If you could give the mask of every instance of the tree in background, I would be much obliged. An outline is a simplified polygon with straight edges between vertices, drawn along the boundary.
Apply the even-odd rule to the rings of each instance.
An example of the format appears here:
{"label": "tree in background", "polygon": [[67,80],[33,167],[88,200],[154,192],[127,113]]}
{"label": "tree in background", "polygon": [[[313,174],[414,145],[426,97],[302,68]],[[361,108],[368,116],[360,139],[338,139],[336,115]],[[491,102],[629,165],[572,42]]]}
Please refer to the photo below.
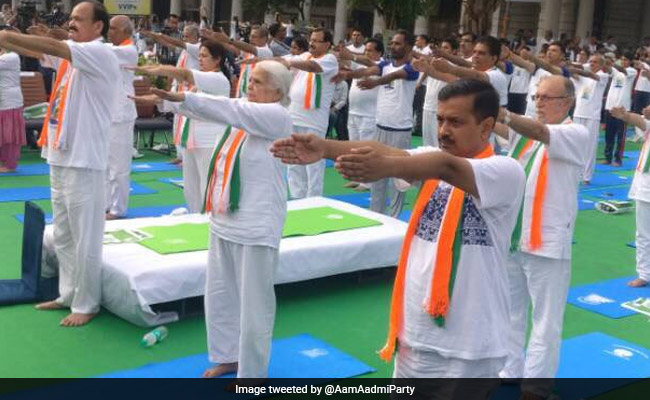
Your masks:
{"label": "tree in background", "polygon": [[305,7],[306,3],[311,2],[311,7],[318,6],[331,6],[336,4],[336,0],[244,0],[243,5],[245,9],[253,12],[259,16],[264,14],[268,10],[274,12],[282,10],[291,10],[298,14],[301,21],[305,21]]}
{"label": "tree in background", "polygon": [[502,0],[460,0],[463,4],[464,12],[461,12],[461,32],[472,32],[478,35],[485,35],[489,34],[491,27],[493,13],[506,1]]}
{"label": "tree in background", "polygon": [[426,16],[430,14],[438,7],[440,0],[350,0],[349,7],[372,7],[378,11],[384,18],[388,30],[402,29],[400,28],[408,29],[412,28],[416,18],[421,15]]}

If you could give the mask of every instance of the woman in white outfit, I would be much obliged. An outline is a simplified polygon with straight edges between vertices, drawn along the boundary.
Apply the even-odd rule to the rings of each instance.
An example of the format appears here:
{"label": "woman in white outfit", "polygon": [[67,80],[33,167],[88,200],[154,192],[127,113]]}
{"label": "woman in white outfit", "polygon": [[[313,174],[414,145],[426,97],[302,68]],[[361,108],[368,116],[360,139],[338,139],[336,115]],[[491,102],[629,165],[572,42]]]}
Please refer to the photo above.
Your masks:
{"label": "woman in white outfit", "polygon": [[205,296],[206,321],[210,362],[219,364],[205,371],[204,377],[213,377],[236,371],[238,378],[266,378],[268,367],[275,311],[274,277],[278,262],[278,253],[286,212],[287,187],[285,180],[285,166],[268,152],[274,140],[291,136],[292,123],[287,109],[292,75],[283,65],[275,61],[259,62],[251,75],[247,99],[232,99],[192,93],[172,93],[154,89],[155,94],[168,101],[182,102],[178,111],[207,120],[230,125],[217,145],[213,156],[206,198],[206,210],[211,213],[209,254]]}
{"label": "woman in white outfit", "polygon": [[[184,194],[190,212],[195,213],[201,212],[205,195],[211,155],[215,145],[219,140],[226,128],[225,123],[210,121],[200,118],[190,118],[178,110],[178,103],[164,102],[155,96],[144,96],[135,99],[142,102],[158,102],[161,109],[183,115],[181,119],[183,126],[181,137],[181,145],[185,149],[183,166]],[[222,45],[211,41],[207,41],[201,44],[199,55],[199,70],[178,68],[170,66],[157,65],[140,67],[134,70],[150,75],[166,76],[188,84],[190,91],[218,96],[229,97],[230,91],[230,80],[224,73],[223,63],[225,51]]]}

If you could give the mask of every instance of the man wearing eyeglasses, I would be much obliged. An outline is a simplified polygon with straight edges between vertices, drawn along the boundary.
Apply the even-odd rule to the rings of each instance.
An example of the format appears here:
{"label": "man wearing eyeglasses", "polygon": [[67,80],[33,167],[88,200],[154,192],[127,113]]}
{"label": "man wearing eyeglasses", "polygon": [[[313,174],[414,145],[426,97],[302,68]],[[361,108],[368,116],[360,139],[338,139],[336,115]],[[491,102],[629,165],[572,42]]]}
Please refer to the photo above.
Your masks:
{"label": "man wearing eyeglasses", "polygon": [[[504,378],[523,378],[522,391],[527,399],[546,398],[552,391],[552,381],[532,378],[553,378],[557,372],[564,312],[570,279],[572,237],[577,213],[577,193],[588,155],[590,134],[582,124],[572,123],[568,113],[575,103],[575,89],[571,80],[561,76],[549,76],[541,79],[535,98],[537,120],[513,114],[503,108],[495,132],[510,141],[510,156],[518,160],[524,168],[527,179],[524,201],[512,236],[508,269],[510,292],[510,318],[508,361],[500,376]],[[532,329],[525,357],[524,348],[527,329],[529,305],[532,301]]]}

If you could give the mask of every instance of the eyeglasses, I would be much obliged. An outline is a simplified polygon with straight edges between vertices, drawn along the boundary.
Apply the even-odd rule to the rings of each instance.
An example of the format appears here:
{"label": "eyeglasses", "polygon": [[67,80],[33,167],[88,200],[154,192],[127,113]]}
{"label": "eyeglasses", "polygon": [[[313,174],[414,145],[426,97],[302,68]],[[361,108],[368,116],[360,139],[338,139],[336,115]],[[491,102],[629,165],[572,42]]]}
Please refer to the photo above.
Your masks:
{"label": "eyeglasses", "polygon": [[560,99],[568,98],[570,96],[550,96],[540,95],[536,95],[532,98],[536,101],[547,102],[545,101]]}

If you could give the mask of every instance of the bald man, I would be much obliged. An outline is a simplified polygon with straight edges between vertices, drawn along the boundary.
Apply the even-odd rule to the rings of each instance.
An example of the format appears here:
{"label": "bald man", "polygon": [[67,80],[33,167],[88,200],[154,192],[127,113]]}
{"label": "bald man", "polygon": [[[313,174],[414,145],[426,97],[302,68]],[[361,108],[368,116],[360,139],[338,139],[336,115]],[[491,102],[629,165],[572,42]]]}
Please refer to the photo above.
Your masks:
{"label": "bald man", "polygon": [[39,143],[50,167],[50,181],[52,197],[54,247],[59,263],[59,299],[37,305],[39,310],[71,309],[71,313],[60,322],[62,326],[84,326],[99,312],[101,296],[101,270],[105,212],[105,178],[108,159],[108,140],[115,100],[121,78],[117,56],[102,42],[109,29],[109,16],[103,4],[96,1],[86,1],[76,5],[71,14],[69,24],[69,40],[61,41],[47,37],[38,37],[4,31],[0,31],[0,47],[22,54],[35,51],[60,58],[58,78],[53,88],[53,92]]}
{"label": "bald man", "polygon": [[127,97],[134,95],[134,72],[124,67],[138,65],[138,54],[137,49],[132,39],[134,28],[133,24],[129,17],[122,15],[113,17],[110,21],[108,36],[111,48],[117,57],[120,67],[121,78],[120,87],[117,97],[109,137],[109,156],[106,180],[107,184],[106,191],[106,220],[112,220],[125,217],[127,212],[130,189],[131,155],[135,121],[137,117],[136,104]]}

